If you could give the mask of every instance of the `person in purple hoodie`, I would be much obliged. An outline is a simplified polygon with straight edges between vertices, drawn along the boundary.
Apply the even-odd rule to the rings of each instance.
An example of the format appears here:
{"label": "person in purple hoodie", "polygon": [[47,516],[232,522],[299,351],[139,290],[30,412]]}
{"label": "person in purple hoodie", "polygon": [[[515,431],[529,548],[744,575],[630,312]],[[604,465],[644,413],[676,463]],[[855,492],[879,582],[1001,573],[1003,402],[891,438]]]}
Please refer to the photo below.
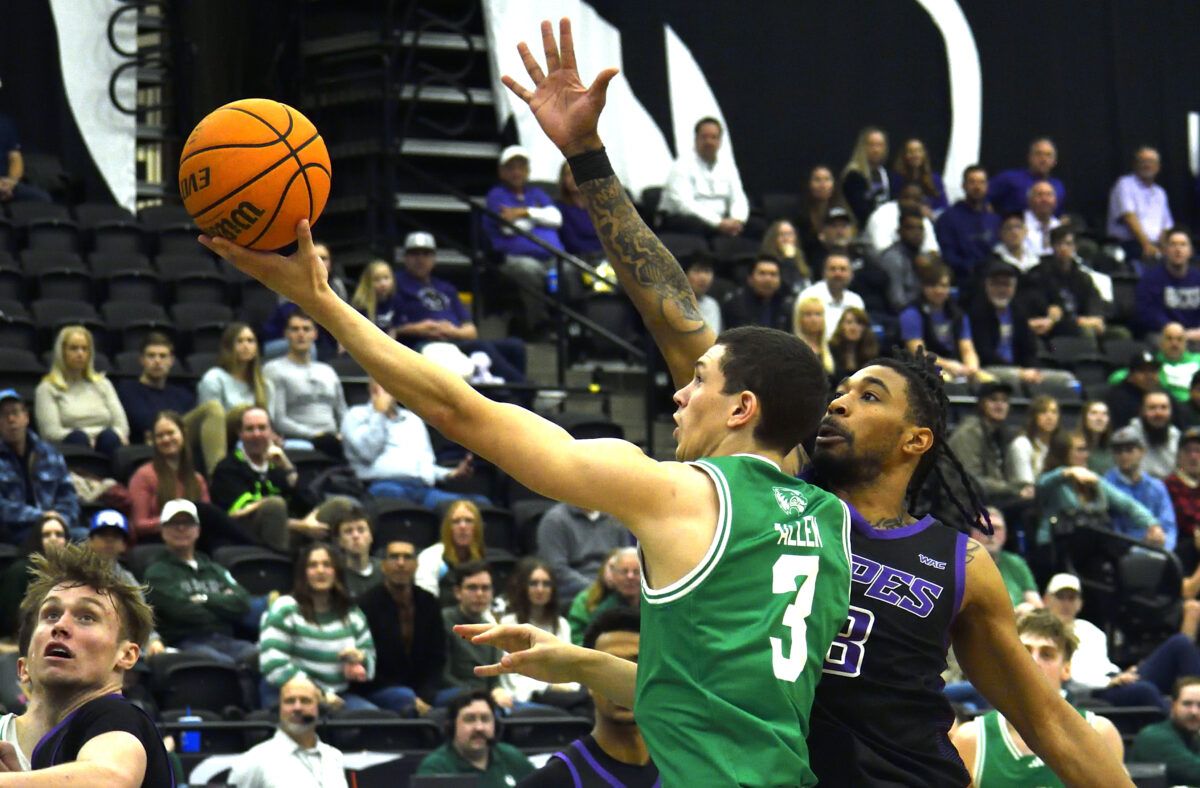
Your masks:
{"label": "person in purple hoodie", "polygon": [[1005,170],[993,177],[989,186],[988,199],[997,213],[1002,214],[1012,211],[1024,211],[1027,206],[1028,191],[1033,184],[1040,181],[1048,181],[1053,187],[1057,197],[1057,208],[1054,215],[1060,214],[1065,201],[1065,188],[1062,181],[1049,175],[1057,164],[1057,152],[1053,141],[1045,137],[1034,139],[1029,148],[1026,168]]}
{"label": "person in purple hoodie", "polygon": [[1165,231],[1163,264],[1156,266],[1146,266],[1136,288],[1136,314],[1140,316],[1141,328],[1148,333],[1159,333],[1167,323],[1177,322],[1184,326],[1188,341],[1200,341],[1200,271],[1192,267],[1193,245],[1189,232],[1179,226]]}

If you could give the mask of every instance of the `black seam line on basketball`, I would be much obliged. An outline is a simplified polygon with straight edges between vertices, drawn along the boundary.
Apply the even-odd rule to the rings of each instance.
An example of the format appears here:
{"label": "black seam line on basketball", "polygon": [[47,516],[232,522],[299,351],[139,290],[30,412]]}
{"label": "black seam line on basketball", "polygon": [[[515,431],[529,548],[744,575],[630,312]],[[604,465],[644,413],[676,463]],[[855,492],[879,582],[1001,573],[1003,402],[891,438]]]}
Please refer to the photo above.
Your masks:
{"label": "black seam line on basketball", "polygon": [[[313,206],[314,202],[311,182],[309,180],[306,171],[306,167],[296,159],[299,166],[299,171],[304,179],[308,198],[308,208],[307,217],[311,227],[313,219]],[[284,105],[289,118],[289,123],[293,122],[291,118],[291,110]]]}
{"label": "black seam line on basketball", "polygon": [[218,150],[231,149],[253,149],[270,147],[278,144],[278,138],[264,143],[242,143],[211,146],[196,150],[186,155],[180,162],[181,166],[191,158],[199,154]]}
{"label": "black seam line on basketball", "polygon": [[[290,108],[282,104],[288,121],[286,129],[282,132],[276,130],[274,126],[265,119],[255,113],[240,107],[234,109],[255,118],[274,132],[279,136],[279,140],[291,153],[295,161],[299,173],[304,174],[304,164],[298,156],[296,151],[287,140],[295,126],[295,121]],[[311,185],[305,175],[305,183],[308,194],[309,209],[306,215],[311,223],[312,218],[312,198]]]}
{"label": "black seam line on basketball", "polygon": [[[265,147],[282,142],[291,151],[291,146],[287,143],[286,136],[290,134],[294,124],[289,113],[289,120],[288,127],[282,134],[263,118],[255,113],[251,112],[240,107],[222,107],[216,111],[225,110],[246,114],[256,119],[276,135],[276,139],[267,143],[243,145],[217,146],[205,150],[217,149],[227,147]],[[196,151],[191,154],[180,162],[181,166],[186,159],[202,151]]]}
{"label": "black seam line on basketball", "polygon": [[297,178],[303,176],[303,170],[310,167],[315,167],[325,169],[318,162],[313,164],[303,165],[301,169],[293,174],[283,188],[281,196],[273,212],[268,221],[256,236],[245,243],[244,246],[251,247],[260,240],[272,226],[274,221],[278,216],[281,210],[291,186]]}
{"label": "black seam line on basketball", "polygon": [[[287,160],[293,158],[293,154],[286,154],[269,167],[265,169],[252,178],[198,211],[193,215],[198,223],[201,217],[226,200],[267,175]],[[297,152],[301,151],[314,141],[320,138],[320,134],[316,133],[296,148]]]}

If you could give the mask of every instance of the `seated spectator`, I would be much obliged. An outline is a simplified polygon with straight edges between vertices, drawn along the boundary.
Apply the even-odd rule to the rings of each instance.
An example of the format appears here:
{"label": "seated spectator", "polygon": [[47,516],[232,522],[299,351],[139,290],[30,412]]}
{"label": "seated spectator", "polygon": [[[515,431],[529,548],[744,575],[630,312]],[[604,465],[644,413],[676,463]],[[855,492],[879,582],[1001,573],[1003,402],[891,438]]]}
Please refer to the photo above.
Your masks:
{"label": "seated spectator", "polygon": [[1032,399],[1023,430],[1010,444],[1006,459],[1011,476],[1025,484],[1033,484],[1043,470],[1046,455],[1055,437],[1062,429],[1058,402],[1052,396],[1040,395]]}
{"label": "seated spectator", "polygon": [[501,708],[511,711],[514,703],[512,695],[500,686],[498,677],[480,677],[473,672],[475,667],[498,663],[503,652],[494,646],[475,644],[460,637],[452,630],[455,625],[464,624],[495,623],[492,608],[494,597],[492,573],[484,561],[470,561],[457,565],[454,574],[454,593],[457,604],[442,608],[444,635],[447,641],[447,659],[443,682],[445,688],[437,694],[435,705],[444,706],[463,693],[478,689],[488,691],[491,701]]}
{"label": "seated spectator", "polygon": [[195,504],[185,499],[175,499],[164,504],[162,534],[167,551],[147,568],[145,577],[150,602],[155,612],[155,622],[167,644],[184,652],[191,652],[219,662],[249,666],[257,660],[257,644],[233,637],[233,625],[242,621],[250,609],[250,595],[227,570],[196,549],[201,529],[200,519]]}
{"label": "seated spectator", "polygon": [[760,250],[761,255],[772,257],[780,261],[782,281],[785,289],[796,294],[812,284],[812,273],[799,243],[799,239],[794,225],[786,220],[777,220],[770,225],[764,235]]}
{"label": "seated spectator", "polygon": [[356,600],[382,581],[381,561],[370,554],[373,541],[373,528],[366,511],[354,501],[328,522],[330,533],[342,556],[347,590],[352,600]]}
{"label": "seated spectator", "polygon": [[[558,585],[549,564],[536,557],[528,556],[520,560],[509,580],[507,598],[508,613],[501,617],[499,624],[529,624],[546,631],[565,642],[571,642],[570,626],[560,613]],[[552,684],[515,673],[500,675],[500,686],[509,692],[517,703],[535,702],[564,707],[583,699],[579,685],[575,683]]]}
{"label": "seated spectator", "polygon": [[169,383],[168,378],[175,361],[172,342],[165,334],[150,332],[142,342],[140,361],[143,373],[137,380],[122,380],[117,386],[117,392],[129,422],[131,440],[140,443],[152,443],[154,424],[159,413],[167,410],[183,414],[184,433],[189,444],[199,446],[203,453],[204,465],[209,474],[226,453],[225,425],[225,410],[218,401],[209,400],[198,406],[196,394],[189,388]]}
{"label": "seated spectator", "polygon": [[415,580],[416,585],[441,600],[443,604],[453,604],[454,570],[461,564],[482,561],[485,555],[484,529],[485,525],[479,508],[472,500],[458,498],[447,506],[441,522],[439,541],[423,549],[418,556]]}
{"label": "seated spectator", "polygon": [[286,439],[294,441],[296,448],[317,448],[335,459],[342,456],[341,441],[338,429],[347,407],[340,378],[335,370],[327,364],[312,359],[310,352],[317,330],[315,320],[302,312],[296,311],[287,319],[286,330],[288,349],[286,356],[274,359],[263,366],[264,377],[271,382],[274,390],[272,417],[278,431]]}
{"label": "seated spectator", "polygon": [[242,447],[227,455],[216,468],[212,478],[211,495],[213,503],[228,514],[243,533],[256,542],[283,553],[289,552],[292,542],[292,533],[313,538],[324,538],[329,530],[326,524],[289,518],[288,501],[294,494],[298,473],[283,449],[274,443],[270,419],[263,408],[251,407],[231,414]]}
{"label": "seated spectator", "polygon": [[794,313],[793,333],[804,341],[822,362],[827,375],[832,375],[835,368],[825,328],[825,310],[820,298],[809,297],[797,300]]}
{"label": "seated spectator", "polygon": [[835,205],[830,210],[819,238],[820,246],[809,259],[816,276],[824,276],[826,258],[837,250],[843,252],[849,259],[851,272],[855,281],[855,292],[865,300],[865,308],[875,321],[887,318],[892,314],[886,298],[888,281],[886,272],[869,256],[865,247],[857,238],[857,230],[850,212],[840,205]]}
{"label": "seated spectator", "polygon": [[638,609],[640,605],[641,568],[636,547],[620,547],[610,552],[601,566],[593,583],[576,594],[573,600],[567,617],[574,645],[581,645],[584,634],[596,617],[608,610],[619,608]]}
{"label": "seated spectator", "polygon": [[[1015,388],[1021,383],[1038,384],[1047,377],[1037,366],[1037,339],[1030,326],[1024,300],[1017,298],[1018,269],[999,259],[992,259],[983,270],[982,287],[970,300],[967,315],[971,326],[973,342],[982,368],[995,377],[1003,379]],[[1062,379],[1074,379],[1069,373],[1064,373]]]}
{"label": "seated spectator", "polygon": [[28,406],[18,392],[11,388],[0,391],[0,522],[3,540],[11,544],[17,544],[26,539],[31,529],[40,524],[44,516],[51,513],[60,515],[68,530],[79,529],[80,505],[64,458],[58,450],[31,430]]}
{"label": "seated spectator", "polygon": [[32,201],[50,203],[52,199],[51,195],[41,188],[23,181],[25,173],[25,167],[18,130],[14,122],[8,115],[0,113],[0,162],[0,167],[4,173],[0,178],[0,203],[23,201]]}
{"label": "seated spectator", "polygon": [[1176,516],[1169,493],[1163,481],[1143,473],[1141,466],[1145,455],[1145,444],[1136,430],[1130,427],[1125,427],[1115,431],[1110,442],[1116,465],[1102,476],[1109,483],[1145,507],[1154,518],[1155,523],[1147,528],[1139,526],[1128,517],[1119,514],[1112,518],[1111,525],[1114,531],[1144,541],[1150,546],[1170,550],[1175,550],[1177,534]]}
{"label": "seated spectator", "polygon": [[[1159,363],[1158,383],[1179,405],[1188,402],[1190,397],[1190,387],[1193,380],[1200,371],[1200,354],[1188,350],[1186,333],[1182,325],[1172,322],[1164,326],[1159,337],[1156,359]],[[1129,375],[1129,368],[1124,368],[1115,371],[1111,374],[1108,381],[1110,385],[1117,385]]]}
{"label": "seated spectator", "polygon": [[893,177],[893,193],[899,193],[906,184],[916,184],[921,188],[924,211],[927,217],[935,218],[949,207],[941,176],[932,168],[924,142],[916,138],[909,138],[893,161],[892,171]]}
{"label": "seated spectator", "polygon": [[1060,206],[1065,200],[1065,188],[1061,181],[1051,175],[1057,163],[1057,152],[1054,144],[1049,138],[1039,138],[1031,142],[1028,152],[1027,165],[1024,169],[1014,169],[1003,171],[994,176],[989,186],[988,199],[997,211],[1003,213],[1014,211],[1021,211],[1027,208],[1027,197],[1030,187],[1039,182],[1048,182],[1056,196],[1056,201]]}
{"label": "seated spectator", "polygon": [[450,702],[447,708],[447,741],[424,757],[416,771],[416,775],[474,775],[480,788],[498,788],[517,785],[517,781],[534,772],[534,766],[521,751],[511,745],[496,740],[496,721],[498,706],[484,689],[462,692]]}
{"label": "seated spectator", "polygon": [[898,314],[914,302],[920,294],[920,283],[918,277],[918,269],[928,266],[929,260],[922,251],[925,237],[924,219],[917,209],[906,208],[901,212],[899,233],[900,240],[888,247],[879,256],[878,263],[888,277],[887,299],[891,309]]}
{"label": "seated spectator", "polygon": [[393,540],[386,545],[382,567],[383,581],[364,593],[357,601],[370,627],[378,656],[375,680],[367,692],[367,698],[378,706],[409,716],[426,714],[432,706],[441,682],[446,660],[446,643],[438,598],[413,583],[417,565],[416,554],[412,543]]}
{"label": "seated spectator", "polygon": [[1143,471],[1159,479],[1164,479],[1173,471],[1181,432],[1172,422],[1172,405],[1170,396],[1164,392],[1152,391],[1144,395],[1139,415],[1128,424],[1145,443],[1146,454],[1141,465]]}
{"label": "seated spectator", "polygon": [[992,526],[992,534],[981,534],[979,540],[984,546],[993,560],[1004,584],[1014,608],[1025,606],[1026,609],[1043,607],[1043,603],[1033,576],[1028,564],[1023,557],[1016,553],[1004,549],[1007,537],[1007,526],[1003,513],[995,507],[988,507],[989,520]]}
{"label": "seated spectator", "polygon": [[374,679],[376,660],[375,646],[364,615],[353,603],[346,590],[341,562],[334,548],[320,543],[312,543],[301,549],[295,560],[293,586],[290,594],[280,596],[271,603],[264,617],[259,642],[259,668],[263,678],[261,689],[263,708],[270,708],[279,700],[279,689],[296,676],[307,677],[322,691],[324,703],[333,708],[361,709],[377,707],[351,688]]}
{"label": "seated spectator", "polygon": [[1071,661],[1071,684],[1076,689],[1090,690],[1092,697],[1115,706],[1153,706],[1168,710],[1162,696],[1169,694],[1174,683],[1180,676],[1200,674],[1200,658],[1195,643],[1182,634],[1173,635],[1138,664],[1123,671],[1109,659],[1107,634],[1093,623],[1078,617],[1083,605],[1080,580],[1076,575],[1059,573],[1053,576],[1047,585],[1044,601],[1047,609],[1070,628],[1080,643]]}
{"label": "seated spectator", "polygon": [[570,600],[590,585],[614,549],[630,544],[631,538],[624,526],[610,515],[597,511],[589,511],[564,503],[556,503],[542,515],[537,531],[538,556],[546,561],[558,583],[557,596],[564,600]]}
{"label": "seated spectator", "polygon": [[415,414],[401,407],[384,388],[372,379],[368,384],[370,402],[354,406],[347,411],[341,427],[347,459],[356,475],[367,487],[368,493],[375,497],[400,498],[431,508],[466,496],[487,504],[484,496],[470,496],[437,489],[437,484],[469,477],[473,472],[472,455],[467,454],[454,469],[438,466],[427,427]]}
{"label": "seated spectator", "polygon": [[814,266],[818,257],[823,255],[823,246],[821,237],[824,232],[826,219],[832,209],[836,207],[848,220],[851,216],[850,207],[836,189],[836,181],[829,166],[818,164],[811,169],[800,199],[800,213],[795,224],[803,254],[816,275],[819,269]]}
{"label": "seated spectator", "polygon": [[722,124],[716,118],[704,117],[695,124],[694,151],[682,154],[673,164],[665,185],[659,207],[662,217],[662,229],[668,231],[708,235],[740,236],[743,232],[749,217],[749,203],[742,186],[740,177],[731,157],[719,155],[723,134]]}
{"label": "seated spectator", "polygon": [[828,344],[833,363],[832,380],[839,381],[857,371],[879,355],[879,343],[871,326],[869,317],[865,311],[856,307],[847,307],[842,313],[841,317]]}
{"label": "seated spectator", "polygon": [[1200,564],[1200,557],[1195,542],[1197,527],[1200,523],[1200,427],[1186,429],[1180,438],[1175,471],[1164,480],[1176,515],[1177,535],[1175,551],[1180,558],[1185,576],[1192,574]]}
{"label": "seated spectator", "polygon": [[[127,568],[120,564],[119,560],[129,549],[133,541],[133,536],[126,518],[121,512],[113,509],[103,509],[95,513],[90,521],[85,544],[88,550],[102,557],[123,582],[139,588],[139,597],[143,594],[141,585]],[[159,632],[152,630],[146,648],[142,650],[142,655],[148,657],[157,655],[166,649]]]}
{"label": "seated spectator", "polygon": [[1105,401],[1109,408],[1112,424],[1120,426],[1127,424],[1139,415],[1145,395],[1150,392],[1159,390],[1159,375],[1161,363],[1157,356],[1146,350],[1138,350],[1131,356],[1126,366],[1127,371],[1124,379],[1113,381],[1105,395]]}
{"label": "seated spectator", "polygon": [[1189,341],[1200,341],[1200,271],[1192,267],[1193,246],[1190,234],[1183,228],[1174,227],[1165,231],[1162,265],[1144,265],[1135,292],[1138,325],[1143,331],[1151,333],[1161,331],[1170,323],[1181,324]]}
{"label": "seated spectator", "polygon": [[865,305],[861,296],[849,288],[854,276],[848,251],[844,248],[831,249],[824,262],[824,275],[822,281],[815,283],[801,292],[797,297],[798,301],[816,297],[825,307],[825,326],[830,336],[840,321],[842,315],[847,309],[852,308],[865,311]]}
{"label": "seated spectator", "polygon": [[708,293],[712,286],[714,277],[712,260],[702,256],[693,256],[686,264],[686,276],[696,298],[700,313],[707,325],[713,330],[714,334],[719,334],[723,329],[723,323],[720,304]]}
{"label": "seated spectator", "polygon": [[1015,267],[1023,274],[1035,267],[1040,261],[1040,254],[1033,241],[1030,240],[1023,212],[1014,212],[1001,215],[999,230],[999,241],[991,248],[995,257]]}
{"label": "seated spectator", "polygon": [[[1022,738],[1013,725],[999,710],[993,710],[960,726],[952,735],[952,741],[968,770],[973,774],[975,785],[982,785],[986,774],[989,785],[996,776],[1000,784],[1031,786],[1057,783],[1058,779],[1051,770]],[[1072,676],[1072,662],[1078,646],[1078,639],[1065,624],[1048,611],[1035,611],[1019,617],[1017,621],[1017,634],[1042,675],[1057,692],[1063,693],[1063,684]],[[1088,724],[1101,738],[1108,749],[1120,760],[1123,754],[1123,745],[1120,733],[1110,720],[1085,709],[1078,709]]]}
{"label": "seated spectator", "polygon": [[958,378],[974,379],[980,372],[979,359],[972,341],[970,320],[950,297],[950,270],[942,264],[937,263],[920,270],[919,279],[921,286],[920,297],[900,314],[901,337],[910,353],[922,347],[936,355],[943,374]]}
{"label": "seated spectator", "polygon": [[942,212],[935,225],[938,244],[943,260],[954,272],[959,282],[967,283],[974,279],[977,270],[983,266],[992,254],[993,248],[999,243],[1001,219],[993,210],[987,200],[987,171],[981,166],[973,163],[963,171],[962,185],[964,197]]}
{"label": "seated spectator", "polygon": [[895,193],[892,175],[886,167],[888,152],[888,138],[882,129],[868,126],[861,130],[858,136],[850,159],[842,171],[838,190],[848,205],[858,225],[863,227],[875,209],[893,197]]}
{"label": "seated spectator", "polygon": [[897,191],[896,199],[883,203],[875,209],[865,227],[863,235],[868,251],[878,255],[900,240],[899,228],[901,223],[901,215],[906,211],[915,212],[922,220],[923,232],[919,248],[922,253],[940,252],[933,222],[925,213],[929,208],[924,201],[924,193],[919,185],[914,183],[907,183]]}
{"label": "seated spectator", "polygon": [[1046,458],[1043,472],[1036,481],[1036,500],[1038,505],[1039,519],[1035,542],[1040,550],[1051,544],[1051,520],[1069,514],[1087,513],[1103,515],[1109,521],[1121,515],[1138,531],[1145,532],[1156,524],[1153,514],[1143,506],[1103,478],[1087,469],[1087,443],[1081,434],[1061,432],[1054,439]]}
{"label": "seated spectator", "polygon": [[[530,164],[528,150],[513,144],[501,151],[498,167],[498,184],[490,189],[486,197],[486,207],[521,230],[536,237],[553,248],[562,249],[562,243],[558,231],[562,224],[562,214],[543,190],[529,184]],[[547,271],[554,259],[551,252],[505,225],[485,215],[482,227],[493,250],[503,257],[502,271],[517,284],[527,330],[538,330],[549,322],[549,314],[546,305],[528,290],[540,293],[547,288]]]}
{"label": "seated spectator", "polygon": [[1028,205],[1024,213],[1028,240],[1034,252],[1040,256],[1051,255],[1054,251],[1054,240],[1051,233],[1064,223],[1057,215],[1057,201],[1054,190],[1048,182],[1042,181],[1030,186],[1027,199]]}
{"label": "seated spectator", "polygon": [[252,747],[235,761],[228,778],[229,784],[244,788],[347,788],[342,752],[318,739],[315,732],[324,695],[321,688],[305,676],[297,674],[280,687],[278,728],[273,737]]}
{"label": "seated spectator", "polygon": [[559,196],[555,203],[562,216],[562,225],[559,231],[563,249],[589,262],[596,263],[604,258],[604,249],[588,213],[586,200],[576,183],[570,166],[565,161],[560,169],[559,182]]}
{"label": "seated spectator", "polygon": [[1111,444],[1112,423],[1110,417],[1108,405],[1104,401],[1092,400],[1084,404],[1079,430],[1086,440],[1088,451],[1087,467],[1095,473],[1103,475],[1114,465]]}
{"label": "seated spectator", "polygon": [[1173,410],[1175,414],[1175,423],[1184,429],[1200,425],[1200,370],[1192,378],[1188,392],[1188,400],[1180,404],[1178,408]]}
{"label": "seated spectator", "polygon": [[1119,177],[1110,192],[1108,208],[1107,234],[1121,242],[1129,260],[1152,261],[1160,256],[1160,245],[1165,239],[1164,232],[1174,224],[1166,192],[1155,180],[1160,172],[1161,164],[1158,151],[1148,146],[1143,146],[1134,151],[1133,172]]}
{"label": "seated spectator", "polygon": [[257,338],[247,323],[233,322],[226,326],[220,339],[217,365],[204,372],[197,384],[197,398],[199,402],[217,401],[227,414],[240,406],[254,406],[268,410],[273,406],[274,390],[272,384],[263,377]]}
{"label": "seated spectator", "polygon": [[764,257],[760,255],[752,265],[744,285],[731,293],[722,305],[723,323],[726,329],[749,325],[754,325],[790,331],[793,314],[795,297],[781,285],[780,262],[773,258]]}
{"label": "seated spectator", "polygon": [[1013,436],[1006,424],[1012,387],[1001,380],[982,384],[977,391],[978,402],[977,413],[963,419],[950,435],[948,443],[960,460],[968,474],[978,485],[986,503],[1004,508],[1020,501],[1031,500],[1034,496],[1034,486],[1019,481],[1009,475],[1005,460]]}
{"label": "seated spectator", "polygon": [[[404,270],[396,276],[396,306],[393,335],[418,351],[429,342],[450,342],[469,355],[482,352],[490,364],[489,370],[509,382],[525,381],[526,351],[524,341],[515,337],[506,337],[493,340],[479,340],[477,329],[453,284],[432,275],[436,260],[436,248],[433,236],[425,232],[409,233],[405,240]],[[476,360],[477,367],[487,366]]]}
{"label": "seated spectator", "polygon": [[[285,335],[290,316],[300,310],[297,305],[280,297],[278,305],[263,326],[263,357],[269,360],[284,354],[288,350],[289,343]],[[328,283],[337,296],[344,301],[350,301],[346,288],[340,277],[335,273],[331,254],[327,245],[323,243],[314,243],[314,249],[325,269]],[[334,338],[318,326],[316,339],[309,349],[315,359],[319,353],[323,357],[330,357],[339,351]]]}
{"label": "seated spectator", "polygon": [[1127,755],[1131,763],[1160,763],[1166,766],[1165,782],[1169,785],[1183,785],[1200,784],[1200,680],[1200,676],[1184,676],[1178,680],[1172,690],[1169,719],[1144,726],[1137,734]]}
{"label": "seated spectator", "polygon": [[30,576],[31,556],[60,548],[66,545],[69,539],[68,527],[60,513],[51,511],[44,513],[36,527],[30,529],[21,547],[21,555],[0,572],[0,637],[16,639],[19,627],[19,609],[29,583]]}
{"label": "seated spectator", "polygon": [[[1020,287],[1030,300],[1031,313],[1038,315],[1045,313],[1052,316],[1054,324],[1048,333],[1052,336],[1078,335],[1083,333],[1097,338],[1105,333],[1104,305],[1091,277],[1081,267],[1076,251],[1074,232],[1068,226],[1054,229],[1052,235],[1053,255],[1045,258],[1027,274],[1027,281]],[[1055,307],[1059,316],[1054,319]]]}
{"label": "seated spectator", "polygon": [[72,325],[60,329],[54,344],[54,355],[51,369],[36,388],[35,416],[44,439],[89,447],[111,457],[119,447],[129,443],[129,425],[123,408],[112,384],[103,373],[96,372],[93,365],[94,341],[91,332],[82,326]]}
{"label": "seated spectator", "polygon": [[377,258],[366,265],[360,277],[350,301],[351,305],[364,314],[383,331],[391,332],[394,326],[396,311],[396,284],[391,264]]}

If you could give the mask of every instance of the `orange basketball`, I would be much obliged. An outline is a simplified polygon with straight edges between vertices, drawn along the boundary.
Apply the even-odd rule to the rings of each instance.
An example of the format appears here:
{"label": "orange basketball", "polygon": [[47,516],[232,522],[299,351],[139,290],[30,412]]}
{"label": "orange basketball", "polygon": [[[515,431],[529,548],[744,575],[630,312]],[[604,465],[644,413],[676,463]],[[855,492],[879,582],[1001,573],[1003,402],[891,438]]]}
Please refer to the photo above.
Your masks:
{"label": "orange basketball", "polygon": [[324,208],[329,192],[331,175],[329,155],[323,140],[311,122],[295,109],[270,99],[243,99],[215,109],[196,126],[185,143],[179,164],[179,186],[184,205],[204,234],[223,237],[243,246],[260,250],[274,250],[295,241],[295,225],[303,217],[314,223]]}

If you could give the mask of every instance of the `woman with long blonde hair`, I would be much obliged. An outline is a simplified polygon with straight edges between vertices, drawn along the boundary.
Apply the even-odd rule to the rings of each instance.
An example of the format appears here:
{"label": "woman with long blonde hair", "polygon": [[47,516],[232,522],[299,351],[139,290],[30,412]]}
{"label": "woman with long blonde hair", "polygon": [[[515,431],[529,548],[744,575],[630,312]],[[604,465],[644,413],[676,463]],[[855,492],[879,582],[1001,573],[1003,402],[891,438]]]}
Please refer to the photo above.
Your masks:
{"label": "woman with long blonde hair", "polygon": [[793,332],[806,343],[820,359],[827,375],[832,375],[834,368],[833,359],[828,342],[825,338],[825,308],[821,300],[815,297],[807,297],[798,300],[795,306],[793,318]]}
{"label": "woman with long blonde hair", "polygon": [[452,502],[445,511],[441,525],[439,541],[422,550],[417,556],[417,568],[414,580],[416,585],[437,596],[444,597],[450,590],[453,574],[451,570],[461,563],[483,559],[485,554],[483,515],[477,504],[469,499],[464,498]]}
{"label": "woman with long blonde hair", "polygon": [[812,284],[812,274],[795,227],[789,220],[781,219],[772,223],[764,235],[760,249],[760,253],[780,260],[780,270],[783,286],[792,292],[799,292]]}
{"label": "woman with long blonde hair", "polygon": [[395,312],[394,298],[396,293],[395,280],[391,265],[379,258],[368,263],[360,276],[350,302],[354,307],[364,314],[381,329],[388,333],[392,329]]}
{"label": "woman with long blonde hair", "polygon": [[227,413],[239,405],[252,405],[269,409],[272,397],[271,385],[262,374],[258,340],[252,328],[247,323],[233,322],[227,326],[220,339],[217,365],[206,371],[197,385],[197,398],[200,403],[212,400],[218,400]]}
{"label": "woman with long blonde hair", "polygon": [[54,354],[51,368],[38,385],[35,392],[35,411],[41,438],[89,447],[111,457],[120,446],[128,444],[129,434],[128,420],[114,387],[104,374],[94,369],[94,339],[90,331],[82,325],[67,325],[60,330],[54,344]]}
{"label": "woman with long blonde hair", "polygon": [[891,175],[887,170],[888,142],[886,133],[878,127],[868,126],[860,131],[850,158],[841,173],[839,190],[854,214],[859,226],[863,226],[874,209],[891,198],[895,191]]}

